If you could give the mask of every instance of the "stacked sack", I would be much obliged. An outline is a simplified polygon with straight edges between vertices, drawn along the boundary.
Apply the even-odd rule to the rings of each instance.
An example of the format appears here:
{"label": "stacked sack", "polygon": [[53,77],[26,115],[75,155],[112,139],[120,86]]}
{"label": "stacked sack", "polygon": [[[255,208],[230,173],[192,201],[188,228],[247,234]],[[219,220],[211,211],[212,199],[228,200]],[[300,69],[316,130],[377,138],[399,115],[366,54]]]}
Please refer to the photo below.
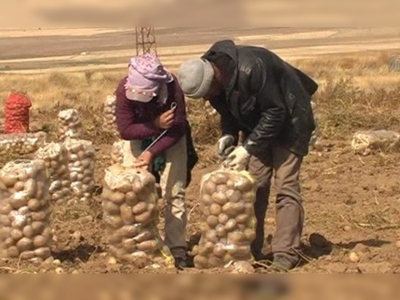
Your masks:
{"label": "stacked sack", "polygon": [[82,137],[83,131],[83,127],[80,116],[79,115],[77,110],[73,109],[68,109],[66,110],[60,111],[58,116],[59,118],[59,140],[62,142],[66,140],[68,138],[79,139]]}
{"label": "stacked sack", "polygon": [[104,125],[104,129],[105,131],[110,133],[114,136],[118,136],[119,134],[117,129],[116,120],[116,96],[114,95],[109,95],[104,103],[103,113],[104,115],[104,120],[105,124]]}
{"label": "stacked sack", "polygon": [[0,155],[5,155],[11,153],[15,154],[20,155],[32,154],[45,144],[46,137],[46,133],[42,132],[38,132],[36,133],[10,134],[0,135]]}
{"label": "stacked sack", "polygon": [[400,149],[400,134],[399,132],[384,130],[370,131],[359,131],[355,133],[351,142],[351,146],[356,154],[364,155],[368,155],[378,151],[386,153],[391,152],[398,152]]}
{"label": "stacked sack", "polygon": [[27,133],[29,130],[29,111],[32,105],[31,100],[23,94],[19,93],[11,93],[6,101],[5,108],[4,113],[5,111],[5,116],[4,133],[8,134],[15,133]]}
{"label": "stacked sack", "polygon": [[138,258],[147,258],[149,262],[166,263],[170,263],[170,254],[163,244],[158,231],[157,226],[159,217],[156,202],[155,178],[150,173],[129,168],[125,168],[120,165],[114,165],[105,170],[105,182],[102,195],[103,219],[107,226],[108,239],[110,244],[110,252],[117,258],[121,260],[132,261]]}
{"label": "stacked sack", "polygon": [[199,245],[193,249],[195,267],[202,269],[223,267],[231,262],[244,261],[252,261],[252,256],[250,247],[255,237],[255,220],[254,207],[256,183],[252,177],[246,172],[239,172],[220,169],[203,177],[201,187],[201,237]]}
{"label": "stacked sack", "polygon": [[29,161],[16,161],[7,163],[0,172],[0,194],[1,198],[0,205],[0,255],[4,258],[19,258],[23,260],[45,260],[51,256],[50,245],[52,239],[51,230],[49,226],[49,218],[51,211],[50,200],[48,191],[49,185],[49,179],[47,175],[45,163],[39,160]]}
{"label": "stacked sack", "polygon": [[70,173],[68,167],[68,152],[65,146],[58,143],[50,143],[45,146],[41,148],[36,152],[35,157],[37,159],[43,160],[45,162],[50,180],[50,185],[49,190],[50,194],[50,198],[53,203],[59,204],[63,204],[71,199],[71,184]]}
{"label": "stacked sack", "polygon": [[68,163],[68,167],[70,175],[71,187],[73,196],[81,201],[88,201],[95,189],[95,180],[94,175],[96,158],[95,157],[95,148],[92,142],[84,140],[67,139],[64,144],[65,148],[67,149],[69,158]]}

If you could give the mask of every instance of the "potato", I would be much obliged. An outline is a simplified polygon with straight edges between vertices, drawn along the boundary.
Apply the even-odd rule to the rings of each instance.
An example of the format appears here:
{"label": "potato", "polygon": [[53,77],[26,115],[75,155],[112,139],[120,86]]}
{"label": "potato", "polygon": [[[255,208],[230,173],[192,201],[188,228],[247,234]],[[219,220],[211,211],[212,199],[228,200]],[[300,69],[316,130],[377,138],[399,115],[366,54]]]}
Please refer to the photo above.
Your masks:
{"label": "potato", "polygon": [[125,194],[120,192],[112,192],[112,193],[107,199],[111,201],[117,205],[122,205],[125,201]]}
{"label": "potato", "polygon": [[43,247],[47,244],[48,240],[44,237],[40,235],[39,235],[35,237],[34,237],[33,241],[33,245],[35,248],[39,248]]}
{"label": "potato", "polygon": [[235,186],[237,189],[243,193],[251,191],[253,187],[253,183],[248,179],[244,177],[242,177],[236,181]]}
{"label": "potato", "polygon": [[145,231],[133,238],[134,239],[136,243],[140,243],[148,240],[154,239],[154,234],[150,231]]}
{"label": "potato", "polygon": [[224,225],[228,222],[229,218],[229,216],[223,213],[221,213],[218,217],[218,222],[220,225]]}
{"label": "potato", "polygon": [[239,191],[230,189],[226,192],[226,196],[231,203],[237,203],[241,201],[242,195]]}
{"label": "potato", "polygon": [[132,238],[136,236],[140,233],[138,226],[132,225],[126,225],[121,228],[121,232],[122,236],[128,238]]}
{"label": "potato", "polygon": [[145,212],[139,215],[136,215],[135,218],[136,223],[143,224],[147,224],[147,223],[152,221],[152,217],[150,212],[148,211]]}
{"label": "potato", "polygon": [[120,228],[125,224],[120,216],[116,216],[104,215],[103,218],[104,222],[108,225],[115,229],[119,229]]}
{"label": "potato", "polygon": [[27,225],[27,226],[24,227],[22,232],[24,236],[31,239],[34,235],[34,231],[32,227],[32,226]]}
{"label": "potato", "polygon": [[41,248],[34,250],[35,256],[40,257],[38,258],[46,259],[51,256],[51,253],[50,248],[44,247],[45,248]]}
{"label": "potato", "polygon": [[220,238],[226,237],[227,233],[227,232],[224,225],[221,224],[217,225],[216,230],[215,229],[217,237]]}
{"label": "potato", "polygon": [[212,195],[216,190],[216,186],[212,181],[208,181],[204,183],[203,188],[202,190],[204,194]]}
{"label": "potato", "polygon": [[35,258],[35,252],[33,251],[25,251],[21,253],[20,256],[21,260],[29,260]]}
{"label": "potato", "polygon": [[32,240],[28,238],[24,237],[18,241],[16,245],[17,249],[21,252],[31,250],[33,245]]}
{"label": "potato", "polygon": [[3,199],[3,201],[4,202],[0,203],[0,214],[4,215],[8,215],[13,209],[11,205],[7,202],[7,199]]}
{"label": "potato", "polygon": [[222,212],[229,216],[230,217],[235,217],[237,214],[235,209],[235,205],[232,203],[229,202],[225,204],[222,208]]}
{"label": "potato", "polygon": [[228,253],[226,254],[225,255],[222,260],[224,264],[226,264],[230,263],[233,259],[233,257]]}
{"label": "potato", "polygon": [[135,240],[133,239],[124,239],[122,242],[124,249],[127,253],[131,253],[136,251],[137,249],[137,244]]}
{"label": "potato", "polygon": [[132,213],[132,208],[125,203],[121,205],[120,209],[121,213],[121,217],[125,225],[129,225],[135,222],[135,218],[133,212]]}
{"label": "potato", "polygon": [[132,208],[133,213],[136,215],[140,215],[148,210],[148,206],[147,203],[143,202],[141,202],[139,203]]}
{"label": "potato", "polygon": [[212,257],[208,259],[208,264],[209,268],[217,268],[222,266],[223,264],[222,265],[222,260],[220,258],[214,257]]}
{"label": "potato", "polygon": [[228,180],[227,176],[221,173],[217,173],[211,176],[211,181],[215,184],[217,185],[222,184],[226,184],[226,183]]}
{"label": "potato", "polygon": [[140,251],[148,252],[152,252],[156,250],[157,249],[159,245],[158,241],[154,240],[151,240],[147,241],[137,244],[137,249]]}
{"label": "potato", "polygon": [[122,241],[122,237],[116,234],[112,235],[109,235],[108,238],[108,242],[112,245],[116,245],[121,243]]}
{"label": "potato", "polygon": [[35,199],[31,199],[29,200],[27,205],[28,205],[29,210],[33,211],[37,211],[41,208],[41,204],[39,200]]}
{"label": "potato", "polygon": [[218,204],[222,206],[225,205],[228,200],[225,193],[220,192],[216,192],[212,194],[212,200],[213,202]]}
{"label": "potato", "polygon": [[138,199],[137,195],[133,192],[131,191],[127,193],[126,192],[125,199],[126,203],[131,206],[133,206],[137,204],[138,203]]}
{"label": "potato", "polygon": [[217,244],[216,246],[215,244],[213,251],[213,255],[217,257],[222,259],[225,256],[226,252],[225,246],[221,244]]}
{"label": "potato", "polygon": [[222,207],[219,205],[215,203],[210,206],[210,213],[215,216],[216,216],[220,215],[222,211]]}
{"label": "potato", "polygon": [[34,221],[38,221],[43,222],[47,220],[47,213],[43,211],[39,211],[37,212],[33,212],[32,215],[32,220]]}
{"label": "potato", "polygon": [[232,243],[234,245],[240,245],[243,241],[244,243],[245,239],[244,234],[238,231],[233,231],[235,232],[232,232],[227,235],[228,239],[228,242]]}
{"label": "potato", "polygon": [[121,213],[120,208],[119,206],[112,202],[111,201],[103,200],[102,205],[103,209],[110,215],[119,215]]}
{"label": "potato", "polygon": [[225,230],[228,232],[235,231],[233,230],[237,229],[237,223],[235,219],[231,219],[226,223],[225,228]]}
{"label": "potato", "polygon": [[18,182],[18,178],[17,177],[10,174],[4,174],[2,177],[2,179],[3,183],[8,187],[6,188],[14,187],[14,185]]}
{"label": "potato", "polygon": [[31,225],[34,235],[38,235],[42,233],[44,229],[44,223],[39,221],[33,221]]}
{"label": "potato", "polygon": [[235,181],[231,179],[228,179],[226,183],[227,188],[230,190],[234,190],[235,188]]}
{"label": "potato", "polygon": [[218,239],[217,234],[215,230],[210,230],[208,231],[207,231],[205,236],[207,240],[208,241],[212,243],[217,243],[218,241]]}
{"label": "potato", "polygon": [[251,252],[249,247],[247,246],[238,246],[233,249],[228,251],[234,258],[238,259],[238,258],[242,259],[247,257],[248,260],[251,256]]}
{"label": "potato", "polygon": [[134,182],[132,186],[132,189],[135,194],[139,194],[143,191],[145,187],[144,187],[143,183],[138,180]]}
{"label": "potato", "polygon": [[247,223],[249,219],[248,215],[246,214],[241,214],[236,217],[236,221],[238,224],[242,224],[242,225]]}
{"label": "potato", "polygon": [[201,255],[198,255],[194,257],[194,261],[193,261],[197,269],[198,268],[205,268],[208,264],[208,259],[205,257]]}
{"label": "potato", "polygon": [[246,229],[245,229],[243,234],[244,234],[245,239],[250,242],[253,242],[254,238],[255,240],[256,235],[255,230],[251,229],[252,228],[248,228]]}
{"label": "potato", "polygon": [[217,185],[216,192],[221,192],[226,194],[227,190],[228,192],[228,186],[227,188],[226,184],[219,184],[221,185]]}
{"label": "potato", "polygon": [[17,248],[18,247],[12,246],[14,247],[9,247],[7,250],[7,256],[11,258],[18,258],[19,256],[19,252]]}
{"label": "potato", "polygon": [[51,228],[48,227],[44,229],[42,234],[46,239],[51,240],[52,236],[52,232]]}
{"label": "potato", "polygon": [[218,221],[218,217],[217,217],[213,215],[211,217],[210,215],[207,219],[207,223],[210,228],[214,228],[219,224]]}
{"label": "potato", "polygon": [[10,198],[10,203],[13,208],[17,210],[18,209],[24,206],[27,206],[28,202],[28,197],[22,194],[22,195],[17,194],[19,195],[14,194],[14,196]]}
{"label": "potato", "polygon": [[206,194],[204,194],[203,196],[202,194],[201,203],[202,205],[206,206],[210,206],[213,202],[213,200],[211,196]]}
{"label": "potato", "polygon": [[24,182],[18,181],[14,186],[14,190],[17,192],[23,191],[25,187],[25,186]]}
{"label": "potato", "polygon": [[4,242],[4,246],[7,248],[15,245],[16,243],[16,242],[13,238],[9,237],[7,238],[6,238]]}

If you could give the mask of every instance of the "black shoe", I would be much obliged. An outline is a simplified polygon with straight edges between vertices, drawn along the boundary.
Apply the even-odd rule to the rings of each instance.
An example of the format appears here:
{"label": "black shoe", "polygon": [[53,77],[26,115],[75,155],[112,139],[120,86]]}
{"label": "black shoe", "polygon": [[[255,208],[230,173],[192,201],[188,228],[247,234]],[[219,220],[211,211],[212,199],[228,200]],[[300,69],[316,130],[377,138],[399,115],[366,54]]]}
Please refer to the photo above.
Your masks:
{"label": "black shoe", "polygon": [[186,259],[180,257],[176,257],[175,259],[174,257],[175,263],[175,268],[179,269],[177,270],[182,270],[189,267],[187,262]]}

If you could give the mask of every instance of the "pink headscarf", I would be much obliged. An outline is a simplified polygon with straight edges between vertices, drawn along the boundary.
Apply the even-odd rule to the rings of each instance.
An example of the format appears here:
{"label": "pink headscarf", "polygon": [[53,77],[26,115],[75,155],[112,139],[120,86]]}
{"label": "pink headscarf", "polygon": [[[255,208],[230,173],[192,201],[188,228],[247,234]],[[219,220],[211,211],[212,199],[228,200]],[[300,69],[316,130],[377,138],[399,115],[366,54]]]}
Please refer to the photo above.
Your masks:
{"label": "pink headscarf", "polygon": [[168,97],[168,92],[166,84],[173,81],[172,75],[166,70],[157,57],[153,54],[145,54],[141,56],[133,57],[130,61],[128,78],[125,86],[126,90],[126,95],[128,99],[141,102],[150,102],[154,97],[159,96],[159,101],[165,103]]}

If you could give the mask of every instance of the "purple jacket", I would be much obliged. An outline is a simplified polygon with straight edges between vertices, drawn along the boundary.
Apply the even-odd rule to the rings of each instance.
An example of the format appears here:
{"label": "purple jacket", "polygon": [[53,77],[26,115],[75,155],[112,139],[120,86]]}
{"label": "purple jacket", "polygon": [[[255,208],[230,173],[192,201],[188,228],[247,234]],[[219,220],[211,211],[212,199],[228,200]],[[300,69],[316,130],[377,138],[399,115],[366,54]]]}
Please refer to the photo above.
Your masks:
{"label": "purple jacket", "polygon": [[157,128],[154,124],[155,119],[163,113],[170,109],[172,102],[176,102],[177,106],[175,112],[174,124],[167,132],[149,151],[155,156],[165,152],[165,151],[173,146],[183,137],[186,132],[188,124],[186,116],[186,107],[185,98],[176,78],[174,76],[174,81],[167,85],[169,94],[167,102],[163,104],[158,103],[156,98],[147,103],[143,103],[127,99],[125,92],[125,85],[127,77],[125,77],[119,84],[115,93],[116,97],[116,115],[118,130],[123,140],[142,140],[151,137],[156,137],[164,131]]}

